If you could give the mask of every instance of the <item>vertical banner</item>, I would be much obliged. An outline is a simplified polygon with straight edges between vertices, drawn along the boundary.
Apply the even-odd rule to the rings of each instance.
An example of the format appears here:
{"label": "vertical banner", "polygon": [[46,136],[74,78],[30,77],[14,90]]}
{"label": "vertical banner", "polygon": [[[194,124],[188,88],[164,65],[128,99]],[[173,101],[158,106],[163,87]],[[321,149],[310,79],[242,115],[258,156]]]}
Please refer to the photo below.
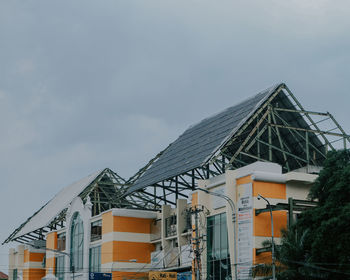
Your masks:
{"label": "vertical banner", "polygon": [[237,187],[238,199],[238,232],[237,249],[238,253],[237,262],[238,279],[243,280],[247,279],[251,279],[251,269],[253,261],[253,207],[252,186],[252,182],[247,184],[242,184]]}

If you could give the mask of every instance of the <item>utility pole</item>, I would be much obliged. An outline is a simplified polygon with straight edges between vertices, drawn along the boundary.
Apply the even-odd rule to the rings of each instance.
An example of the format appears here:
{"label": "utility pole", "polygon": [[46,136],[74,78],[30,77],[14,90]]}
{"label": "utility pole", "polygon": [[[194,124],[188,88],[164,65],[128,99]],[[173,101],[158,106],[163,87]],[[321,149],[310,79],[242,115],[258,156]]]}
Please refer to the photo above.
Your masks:
{"label": "utility pole", "polygon": [[202,238],[202,236],[200,236],[199,227],[199,213],[203,211],[202,209],[198,208],[198,206],[196,206],[191,208],[191,215],[194,215],[195,222],[195,226],[194,230],[192,227],[192,231],[194,231],[194,237],[192,234],[192,242],[194,255],[195,269],[195,280],[200,280],[201,278],[200,269],[201,271],[200,263],[201,265],[201,259],[200,242]]}

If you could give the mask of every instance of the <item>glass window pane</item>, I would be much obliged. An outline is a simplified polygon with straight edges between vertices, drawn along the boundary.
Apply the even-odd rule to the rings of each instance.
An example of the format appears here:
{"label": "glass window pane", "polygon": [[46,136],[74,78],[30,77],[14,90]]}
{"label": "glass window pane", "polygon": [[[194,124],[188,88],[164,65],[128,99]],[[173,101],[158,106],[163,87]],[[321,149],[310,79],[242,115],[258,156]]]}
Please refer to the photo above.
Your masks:
{"label": "glass window pane", "polygon": [[231,270],[230,263],[228,238],[226,218],[226,214],[222,213],[208,218],[207,223],[207,279],[231,279]]}
{"label": "glass window pane", "polygon": [[79,213],[75,213],[73,217],[71,232],[71,262],[72,260],[71,266],[75,265],[74,266],[74,271],[78,271],[82,269],[83,269],[83,248],[84,234],[83,223],[80,217]]}
{"label": "glass window pane", "polygon": [[90,249],[90,272],[100,272],[101,264],[101,246],[97,246]]}
{"label": "glass window pane", "polygon": [[227,256],[228,244],[228,240],[227,229],[226,222],[224,223],[225,222],[221,223],[220,235],[221,246],[220,244],[221,250],[221,259],[225,259]]}

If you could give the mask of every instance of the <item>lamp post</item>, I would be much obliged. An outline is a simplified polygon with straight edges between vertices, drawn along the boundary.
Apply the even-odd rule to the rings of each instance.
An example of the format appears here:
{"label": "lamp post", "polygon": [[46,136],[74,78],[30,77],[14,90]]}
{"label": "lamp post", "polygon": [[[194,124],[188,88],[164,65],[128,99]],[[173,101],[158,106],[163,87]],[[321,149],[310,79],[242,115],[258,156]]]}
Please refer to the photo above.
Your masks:
{"label": "lamp post", "polygon": [[271,233],[272,251],[272,274],[273,280],[275,280],[275,259],[274,236],[273,221],[272,208],[270,202],[264,197],[259,194],[258,195],[258,200],[262,199],[266,201],[269,207],[271,220]]}
{"label": "lamp post", "polygon": [[235,280],[239,279],[238,278],[237,273],[237,256],[236,241],[237,243],[236,234],[236,210],[234,202],[233,203],[232,199],[225,195],[220,193],[216,193],[202,188],[196,188],[196,190],[199,190],[211,195],[219,197],[225,199],[229,204],[231,208],[232,215],[232,219],[234,234],[234,264],[235,276]]}

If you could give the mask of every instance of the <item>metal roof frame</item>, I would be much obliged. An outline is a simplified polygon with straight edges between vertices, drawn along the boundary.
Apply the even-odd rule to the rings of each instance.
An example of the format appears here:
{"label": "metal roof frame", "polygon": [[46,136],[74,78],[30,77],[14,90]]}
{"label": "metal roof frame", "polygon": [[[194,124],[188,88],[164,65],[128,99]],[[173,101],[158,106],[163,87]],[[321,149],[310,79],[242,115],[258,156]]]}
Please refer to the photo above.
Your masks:
{"label": "metal roof frame", "polygon": [[[92,203],[92,216],[95,216],[103,212],[112,208],[149,209],[150,202],[148,196],[138,193],[125,197],[122,196],[127,190],[124,179],[110,169],[107,168],[102,171],[95,173],[97,175],[92,175],[92,181],[77,195],[85,202],[89,196]],[[55,200],[55,197],[44,205],[16,229],[11,234],[2,244],[12,241],[16,241],[25,244],[34,240],[44,240],[47,232],[65,227],[66,215],[67,209],[66,205],[70,203],[75,197],[71,197],[69,201],[61,202],[56,202],[61,204],[61,208],[59,212],[50,222],[43,225],[37,225],[37,228],[28,232],[24,230],[25,226],[32,222],[32,219],[42,212],[48,204]]]}
{"label": "metal roof frame", "polygon": [[[95,176],[91,182],[80,191],[79,195],[84,202],[88,196],[93,204],[92,212],[93,216],[112,208],[159,209],[162,204],[168,204],[175,205],[178,198],[188,198],[189,194],[197,187],[197,180],[206,179],[225,173],[226,169],[236,169],[257,161],[274,162],[282,166],[283,172],[288,172],[300,168],[308,168],[312,166],[322,166],[328,150],[336,150],[334,143],[341,141],[345,149],[350,138],[331,114],[305,110],[285,84],[281,83],[276,85],[237,105],[229,108],[222,112],[206,119],[191,127],[165,149],[159,153],[134,175],[126,181],[110,169],[106,168]],[[39,239],[45,239],[45,233],[65,226],[65,221],[67,206],[63,205],[59,213],[48,223],[28,232],[22,229],[51,202],[49,201],[15,230],[2,244],[14,241],[25,243]],[[150,181],[144,180],[155,168],[161,169],[162,176],[154,178]],[[178,169],[174,169],[170,160],[177,156]],[[325,129],[320,126],[325,122],[331,123]],[[188,161],[184,160],[190,151],[191,157]],[[190,138],[185,136],[190,130]],[[322,118],[315,121],[314,117]]]}
{"label": "metal roof frame", "polygon": [[[141,182],[144,177],[157,163],[171,149],[172,145],[176,145],[181,136],[153,159],[125,183],[130,187],[124,196],[139,193],[146,194],[153,203],[154,208],[159,208],[161,204],[170,204],[175,205],[178,198],[188,198],[189,194],[197,187],[197,180],[205,179],[222,174],[228,169],[236,169],[257,161],[275,162],[281,165],[284,173],[300,168],[308,168],[312,166],[321,167],[329,149],[335,150],[334,142],[342,141],[345,149],[350,142],[350,138],[331,114],[305,110],[286,85],[282,82],[258,94],[266,94],[241,121],[224,139],[221,144],[207,154],[206,159],[195,167],[165,178],[160,177],[149,184],[145,185]],[[319,125],[328,120],[328,129],[322,129]],[[323,118],[319,121],[314,120],[314,116]],[[189,130],[201,124],[201,122],[194,126],[190,126]],[[204,120],[210,122],[211,117]],[[337,139],[329,139],[332,137]]]}

